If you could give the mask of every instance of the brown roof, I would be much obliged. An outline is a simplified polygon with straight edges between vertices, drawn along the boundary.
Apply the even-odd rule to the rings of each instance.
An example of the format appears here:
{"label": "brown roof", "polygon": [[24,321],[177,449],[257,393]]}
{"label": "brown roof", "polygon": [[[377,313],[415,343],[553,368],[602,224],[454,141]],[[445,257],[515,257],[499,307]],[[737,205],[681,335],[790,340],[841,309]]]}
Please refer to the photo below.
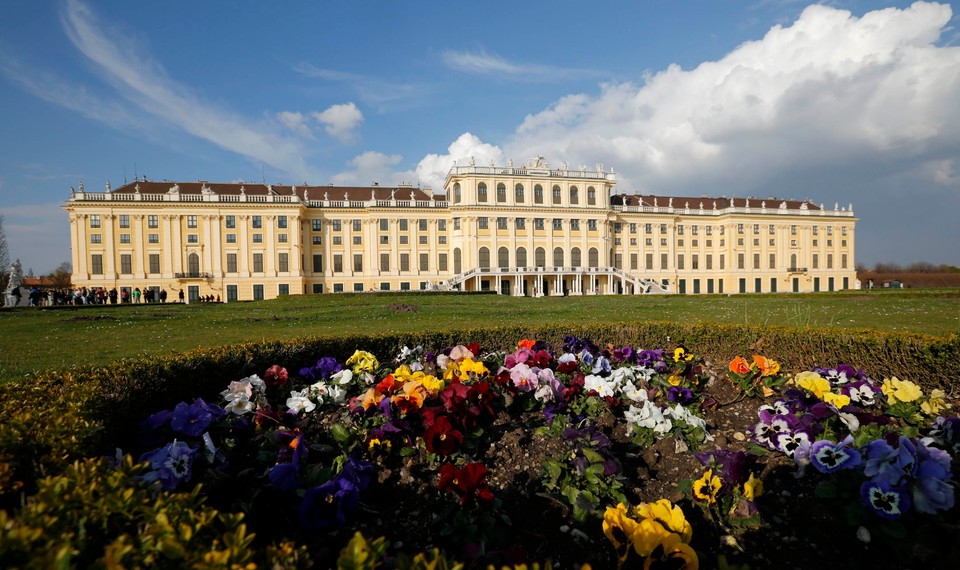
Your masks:
{"label": "brown roof", "polygon": [[381,186],[359,187],[329,186],[305,186],[271,185],[255,183],[212,183],[204,181],[190,182],[164,181],[136,181],[115,189],[113,193],[134,193],[138,191],[144,194],[164,194],[176,192],[183,195],[199,195],[206,192],[221,195],[239,195],[260,196],[272,194],[283,196],[297,195],[303,200],[307,195],[310,200],[322,200],[326,195],[328,200],[368,201],[372,193],[376,200],[415,200],[419,201],[436,200],[444,200],[445,196],[436,196],[429,192],[421,189],[408,186],[387,187]]}
{"label": "brown roof", "polygon": [[684,208],[697,209],[712,210],[715,203],[717,209],[724,209],[732,206],[737,208],[748,207],[757,208],[765,206],[769,210],[778,209],[782,203],[786,203],[786,208],[793,210],[800,209],[802,204],[806,204],[806,210],[821,210],[820,206],[808,201],[786,200],[771,197],[763,198],[692,197],[641,195],[633,195],[621,194],[610,197],[612,205],[669,207],[671,203],[674,208]]}

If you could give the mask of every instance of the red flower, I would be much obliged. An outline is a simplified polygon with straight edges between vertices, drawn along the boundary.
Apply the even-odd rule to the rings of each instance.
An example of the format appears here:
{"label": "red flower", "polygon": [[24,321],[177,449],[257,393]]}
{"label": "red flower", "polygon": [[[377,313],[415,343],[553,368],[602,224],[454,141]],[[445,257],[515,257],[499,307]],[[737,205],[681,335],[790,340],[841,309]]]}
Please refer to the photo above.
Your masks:
{"label": "red flower", "polygon": [[467,400],[472,404],[471,411],[475,409],[479,415],[491,420],[496,416],[494,405],[498,396],[486,381],[481,381],[470,386],[466,396]]}
{"label": "red flower", "polygon": [[469,343],[466,347],[469,351],[477,357],[479,357],[481,348],[479,344],[480,343]]}
{"label": "red flower", "polygon": [[433,453],[444,456],[449,455],[458,449],[463,441],[463,434],[454,428],[447,416],[437,416],[430,427],[424,432],[423,436],[427,451]]}
{"label": "red flower", "polygon": [[531,366],[536,366],[542,368],[548,368],[552,359],[550,353],[545,350],[538,350],[534,355],[531,362],[528,364]]}
{"label": "red flower", "polygon": [[270,387],[286,386],[288,379],[288,371],[284,368],[278,365],[274,365],[267,369],[264,375],[264,382]]}
{"label": "red flower", "polygon": [[490,507],[494,501],[494,497],[485,480],[488,473],[487,469],[480,463],[470,463],[458,470],[451,464],[444,464],[440,469],[440,481],[437,488],[442,492],[451,492],[458,495],[462,506],[474,502],[483,507]]}
{"label": "red flower", "polygon": [[389,395],[393,394],[399,387],[393,375],[389,374],[376,386],[377,390],[380,394]]}
{"label": "red flower", "polygon": [[446,388],[440,392],[439,396],[447,411],[452,412],[459,412],[465,410],[466,399],[468,391],[468,387],[459,381],[454,381]]}

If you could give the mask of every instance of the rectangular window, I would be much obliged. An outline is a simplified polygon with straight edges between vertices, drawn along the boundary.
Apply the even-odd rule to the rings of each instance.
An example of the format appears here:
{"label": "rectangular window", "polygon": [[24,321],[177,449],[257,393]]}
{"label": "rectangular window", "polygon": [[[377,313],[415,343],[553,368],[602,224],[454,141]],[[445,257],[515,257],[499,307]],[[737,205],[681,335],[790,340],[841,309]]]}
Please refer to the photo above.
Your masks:
{"label": "rectangular window", "polygon": [[790,228],[790,234],[794,236],[798,235],[797,234],[797,226],[795,225],[791,225]]}
{"label": "rectangular window", "polygon": [[236,302],[238,299],[238,285],[227,285],[226,292],[226,302]]}
{"label": "rectangular window", "polygon": [[333,273],[343,273],[343,254],[335,254],[334,257]]}
{"label": "rectangular window", "polygon": [[252,215],[252,227],[255,229],[261,229],[262,227],[262,216],[258,215],[254,215],[253,217]]}
{"label": "rectangular window", "polygon": [[400,253],[400,272],[406,272],[410,270],[409,253]]}
{"label": "rectangular window", "polygon": [[91,274],[102,275],[103,273],[103,269],[102,254],[91,254]]}
{"label": "rectangular window", "polygon": [[419,256],[419,271],[425,272],[429,270],[429,253],[421,253]]}
{"label": "rectangular window", "polygon": [[438,223],[438,231],[446,231],[446,220],[439,220]]}
{"label": "rectangular window", "polygon": [[629,227],[630,229],[630,233],[632,234],[636,234],[637,232],[637,224],[635,223],[630,223]]}
{"label": "rectangular window", "polygon": [[256,244],[259,244],[263,242],[263,234],[257,233],[253,234],[252,235],[252,242]]}
{"label": "rectangular window", "polygon": [[630,262],[630,269],[633,270],[638,270],[638,254],[636,253],[631,253]]}
{"label": "rectangular window", "polygon": [[334,220],[332,220],[332,230],[335,231],[341,231],[342,229],[342,221],[338,219]]}
{"label": "rectangular window", "polygon": [[379,227],[380,231],[388,231],[389,225],[388,219],[380,219],[379,222]]}
{"label": "rectangular window", "polygon": [[322,220],[318,219],[314,219],[312,220],[311,221],[311,227],[312,231],[317,232],[323,231],[322,230]]}
{"label": "rectangular window", "polygon": [[237,253],[227,253],[226,258],[226,271],[229,273],[238,273]]}
{"label": "rectangular window", "polygon": [[354,254],[353,259],[353,271],[356,273],[362,273],[363,269],[363,254]]}
{"label": "rectangular window", "polygon": [[676,234],[679,235],[684,235],[684,227],[682,224],[678,224],[676,227]]}
{"label": "rectangular window", "polygon": [[654,269],[653,264],[653,254],[648,252],[645,256],[645,269],[648,270],[652,270]]}
{"label": "rectangular window", "polygon": [[768,230],[769,235],[775,235],[775,225],[771,224],[770,223]]}
{"label": "rectangular window", "polygon": [[819,234],[819,227],[817,226],[813,226],[812,229],[812,233],[815,237],[816,236]]}
{"label": "rectangular window", "polygon": [[160,274],[160,254],[149,254],[148,258],[149,274]]}
{"label": "rectangular window", "polygon": [[121,245],[122,244],[130,244],[131,242],[131,238],[130,234],[126,233],[124,233],[119,236]]}
{"label": "rectangular window", "polygon": [[148,228],[155,229],[159,227],[158,219],[158,215],[149,215],[147,216],[148,220]]}
{"label": "rectangular window", "polygon": [[380,238],[380,244],[389,244],[390,240],[389,236],[385,235],[381,235]]}
{"label": "rectangular window", "polygon": [[[720,254],[719,259],[719,267],[720,271],[725,269],[725,256],[724,254]],[[722,284],[721,286],[721,293],[722,291]]]}
{"label": "rectangular window", "polygon": [[342,245],[342,236],[334,236],[333,239],[333,245]]}
{"label": "rectangular window", "polygon": [[400,219],[399,222],[399,230],[402,231],[408,231],[408,220],[406,219]]}
{"label": "rectangular window", "polygon": [[832,269],[833,267],[833,254],[828,253],[827,256],[827,269]]}
{"label": "rectangular window", "polygon": [[711,270],[713,269],[712,265],[712,254],[706,254],[706,259],[705,257],[706,265],[706,270]]}
{"label": "rectangular window", "polygon": [[614,267],[617,269],[622,269],[622,254],[616,253],[618,254],[614,254]]}
{"label": "rectangular window", "polygon": [[849,229],[845,226],[841,228],[841,234],[844,236],[848,235],[847,234],[847,229]]}
{"label": "rectangular window", "polygon": [[737,261],[737,268],[741,270],[745,269],[745,264],[744,253],[738,253],[737,256],[738,256]]}
{"label": "rectangular window", "polygon": [[484,230],[488,229],[488,218],[486,217],[478,217],[477,221],[478,223],[478,229]]}
{"label": "rectangular window", "polygon": [[343,284],[341,283],[335,283],[333,286],[334,293],[342,293],[343,291]]}
{"label": "rectangular window", "polygon": [[288,243],[288,234],[284,233],[280,233],[282,234],[277,234],[278,242],[279,243]]}
{"label": "rectangular window", "polygon": [[231,234],[226,234],[226,243],[230,244],[234,244],[237,243],[237,235],[234,233],[229,233]]}
{"label": "rectangular window", "polygon": [[534,227],[535,230],[543,230],[544,228],[544,219],[542,218],[535,218],[534,221],[535,222]]}
{"label": "rectangular window", "polygon": [[[428,235],[422,235],[418,237],[419,244],[424,245],[429,245],[428,241],[429,237]],[[445,236],[441,236],[439,237],[443,237]]]}
{"label": "rectangular window", "polygon": [[692,254],[691,257],[691,269],[694,270],[698,270],[699,268],[699,259],[698,254]]}
{"label": "rectangular window", "polygon": [[153,244],[158,244],[159,242],[159,234],[155,233],[150,233],[152,234],[148,234],[148,243]]}
{"label": "rectangular window", "polygon": [[660,224],[660,234],[662,235],[666,235],[667,233],[667,224]]}
{"label": "rectangular window", "polygon": [[758,270],[760,269],[760,254],[758,253],[754,253],[753,258],[753,269]]}
{"label": "rectangular window", "polygon": [[312,244],[315,245],[322,245],[322,236],[317,235],[319,236],[312,236]]}
{"label": "rectangular window", "polygon": [[438,271],[443,272],[447,271],[447,253],[440,253],[438,257]]}
{"label": "rectangular window", "polygon": [[841,269],[847,269],[847,254],[841,254]]}
{"label": "rectangular window", "polygon": [[91,240],[91,244],[101,244],[102,242],[102,235],[100,234],[91,234],[90,236]]}
{"label": "rectangular window", "polygon": [[362,231],[362,225],[360,220],[353,220],[352,223],[352,229],[354,232],[358,232]]}
{"label": "rectangular window", "polygon": [[405,235],[401,235],[400,237],[399,235],[399,244],[402,245],[407,245],[409,242],[409,236]]}
{"label": "rectangular window", "polygon": [[225,218],[225,227],[228,229],[236,229],[236,215],[226,215]]}
{"label": "rectangular window", "polygon": [[380,271],[385,272],[390,271],[390,253],[380,253]]}
{"label": "rectangular window", "polygon": [[646,223],[644,227],[644,233],[647,234],[652,234],[652,224],[650,223]]}
{"label": "rectangular window", "polygon": [[677,269],[679,270],[683,270],[684,268],[684,255],[682,254],[678,254],[677,257]]}
{"label": "rectangular window", "polygon": [[691,228],[691,235],[696,236],[698,235],[698,227],[697,225],[693,225]]}
{"label": "rectangular window", "polygon": [[356,292],[362,292],[363,290],[363,284],[361,283],[354,283],[353,287],[353,291]]}
{"label": "rectangular window", "polygon": [[388,282],[381,282],[380,285],[380,290],[383,291],[390,291],[390,283]]}
{"label": "rectangular window", "polygon": [[562,230],[562,220],[560,219],[553,219],[553,229],[556,230]]}
{"label": "rectangular window", "polygon": [[819,262],[819,257],[817,253],[813,253],[812,256],[812,268],[815,269],[819,269],[819,265],[818,260]]}
{"label": "rectangular window", "polygon": [[315,254],[312,256],[313,260],[313,273],[323,273],[323,258],[322,254]]}
{"label": "rectangular window", "polygon": [[91,214],[89,217],[90,224],[90,228],[101,228],[101,216],[98,214]]}
{"label": "rectangular window", "polygon": [[776,254],[774,253],[770,253],[769,256],[769,269],[776,269]]}
{"label": "rectangular window", "polygon": [[771,238],[769,241],[769,245],[770,247],[774,247],[775,245],[775,239]]}
{"label": "rectangular window", "polygon": [[705,227],[705,235],[708,236],[712,236],[712,226],[708,226],[710,225],[706,226]]}
{"label": "rectangular window", "polygon": [[615,222],[614,225],[614,233],[621,233],[622,231],[622,224],[619,222]]}
{"label": "rectangular window", "polygon": [[123,275],[132,275],[132,254],[120,254],[120,273]]}
{"label": "rectangular window", "polygon": [[444,245],[447,243],[447,237],[443,235],[439,235],[441,236],[438,236],[438,243]]}
{"label": "rectangular window", "polygon": [[285,252],[279,252],[278,255],[278,272],[289,272],[289,253]]}
{"label": "rectangular window", "polygon": [[362,245],[362,236],[356,235],[354,236],[353,237],[353,245]]}
{"label": "rectangular window", "polygon": [[191,229],[196,229],[198,226],[197,220],[197,216],[195,215],[188,215],[187,218],[187,227]]}
{"label": "rectangular window", "polygon": [[588,221],[588,231],[597,231],[597,220],[593,219],[589,220]]}
{"label": "rectangular window", "polygon": [[125,214],[120,214],[118,217],[119,224],[119,228],[126,229],[130,228],[130,224],[129,215]]}
{"label": "rectangular window", "polygon": [[497,228],[501,230],[506,230],[507,228],[507,218],[505,217],[498,217],[497,220]]}
{"label": "rectangular window", "polygon": [[645,238],[644,243],[645,241],[645,246],[652,247],[652,238]]}
{"label": "rectangular window", "polygon": [[428,231],[428,223],[426,219],[420,219],[418,222],[418,227],[419,231],[424,232]]}
{"label": "rectangular window", "polygon": [[253,253],[253,271],[259,273],[263,273],[263,253]]}
{"label": "rectangular window", "polygon": [[668,269],[668,255],[667,253],[663,253],[661,254],[660,265],[660,270],[664,270]]}
{"label": "rectangular window", "polygon": [[288,227],[288,217],[284,215],[281,215],[277,217],[277,228],[280,229],[287,229]]}
{"label": "rectangular window", "polygon": [[261,284],[253,284],[253,300],[264,300],[264,286]]}

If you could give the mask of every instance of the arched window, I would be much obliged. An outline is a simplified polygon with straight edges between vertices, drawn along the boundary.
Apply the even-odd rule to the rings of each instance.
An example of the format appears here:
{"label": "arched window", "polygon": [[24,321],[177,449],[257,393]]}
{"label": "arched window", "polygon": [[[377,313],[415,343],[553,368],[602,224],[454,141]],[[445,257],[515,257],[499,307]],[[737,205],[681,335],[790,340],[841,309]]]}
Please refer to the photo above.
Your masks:
{"label": "arched window", "polygon": [[575,185],[570,188],[570,204],[579,204],[579,194],[578,189]]}
{"label": "arched window", "polygon": [[486,247],[480,247],[478,255],[478,264],[481,269],[488,269],[490,266],[490,250]]}
{"label": "arched window", "polygon": [[454,273],[458,274],[462,272],[462,257],[460,248],[455,248],[453,253],[454,261]]}
{"label": "arched window", "polygon": [[461,187],[459,183],[456,183],[453,190],[454,194],[453,199],[454,203],[460,203],[462,198],[461,191]]}
{"label": "arched window", "polygon": [[527,263],[526,252],[525,248],[519,247],[516,252],[516,262],[518,267],[526,267]]}
{"label": "arched window", "polygon": [[487,188],[484,182],[478,185],[478,202],[487,202]]}
{"label": "arched window", "polygon": [[505,269],[509,267],[509,252],[506,247],[502,247],[498,249],[498,268]]}
{"label": "arched window", "polygon": [[545,267],[545,251],[543,247],[538,247],[535,251],[535,267]]}
{"label": "arched window", "polygon": [[571,251],[571,265],[574,267],[581,267],[581,249],[574,247]]}
{"label": "arched window", "polygon": [[560,186],[556,185],[552,188],[553,204],[561,204],[561,190]]}
{"label": "arched window", "polygon": [[497,187],[497,202],[506,202],[506,188],[504,184],[500,183]]}
{"label": "arched window", "polygon": [[797,255],[795,254],[791,254],[790,269],[795,270],[796,270],[797,266]]}
{"label": "arched window", "polygon": [[555,247],[553,255],[553,265],[556,267],[560,267],[564,265],[564,256],[563,249],[559,247]]}
{"label": "arched window", "polygon": [[188,272],[193,275],[196,275],[200,273],[200,262],[198,254],[194,253],[190,253],[188,256]]}
{"label": "arched window", "polygon": [[522,184],[517,184],[515,187],[515,201],[518,203],[524,203],[524,188]]}
{"label": "arched window", "polygon": [[599,256],[597,248],[590,248],[588,254],[588,261],[589,267],[594,268],[599,268]]}
{"label": "arched window", "polygon": [[588,187],[587,194],[588,201],[588,205],[596,205],[596,190],[592,187]]}
{"label": "arched window", "polygon": [[543,189],[541,185],[536,185],[534,189],[534,202],[537,204],[543,204]]}

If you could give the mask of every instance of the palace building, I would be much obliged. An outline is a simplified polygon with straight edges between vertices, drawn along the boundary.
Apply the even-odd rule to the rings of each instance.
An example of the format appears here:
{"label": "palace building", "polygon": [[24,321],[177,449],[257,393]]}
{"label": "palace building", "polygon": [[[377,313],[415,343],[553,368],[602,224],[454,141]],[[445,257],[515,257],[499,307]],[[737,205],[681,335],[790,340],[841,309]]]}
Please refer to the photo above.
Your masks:
{"label": "palace building", "polygon": [[856,219],[851,209],[777,198],[675,197],[613,193],[617,176],[598,165],[594,171],[550,168],[539,158],[519,167],[454,165],[446,177],[443,196],[413,186],[381,187],[289,186],[235,183],[137,181],[112,191],[89,193],[81,186],[63,206],[69,212],[74,287],[166,290],[174,300],[181,289],[189,301],[212,294],[226,301],[268,299],[279,295],[414,290],[496,291],[501,294],[529,296],[662,293],[711,294],[833,291],[858,287],[854,266]]}

